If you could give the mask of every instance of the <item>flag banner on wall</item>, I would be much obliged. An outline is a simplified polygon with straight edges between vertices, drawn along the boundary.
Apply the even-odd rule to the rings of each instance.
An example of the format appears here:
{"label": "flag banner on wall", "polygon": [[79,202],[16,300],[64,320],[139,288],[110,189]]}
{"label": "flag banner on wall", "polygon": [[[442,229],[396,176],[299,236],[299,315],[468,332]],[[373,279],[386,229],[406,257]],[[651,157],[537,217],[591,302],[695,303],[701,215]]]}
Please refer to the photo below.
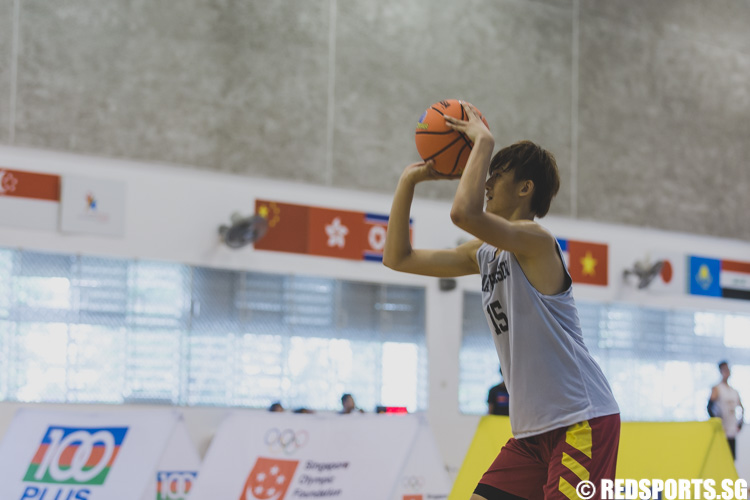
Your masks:
{"label": "flag banner on wall", "polygon": [[661,261],[662,265],[658,275],[654,278],[648,286],[649,290],[656,293],[680,295],[685,293],[686,287],[686,255],[672,252],[651,252],[651,257],[650,262],[655,263]]}
{"label": "flag banner on wall", "polygon": [[573,283],[578,284],[585,284],[603,286],[608,286],[608,246],[604,244],[578,241],[566,239],[558,239],[565,260]]}
{"label": "flag banner on wall", "polygon": [[437,500],[446,499],[451,489],[451,482],[442,459],[433,434],[424,416],[418,416],[420,424],[417,432],[417,436],[397,486],[396,494],[391,500]]}
{"label": "flag banner on wall", "polygon": [[627,270],[632,272],[625,278],[632,286],[636,287],[639,283],[641,277],[634,273],[636,266],[643,270],[652,271],[657,264],[661,262],[661,266],[656,275],[648,274],[649,280],[645,288],[649,293],[663,295],[684,295],[686,291],[687,263],[685,254],[677,252],[661,251],[651,251],[647,253],[646,258],[638,261],[633,261],[632,266]]}
{"label": "flag banner on wall", "polygon": [[60,176],[40,173],[7,169],[0,166],[0,225],[28,229],[57,230],[60,196]]}
{"label": "flag banner on wall", "polygon": [[142,499],[152,480],[178,420],[178,413],[169,410],[104,412],[98,413],[21,409],[17,411],[0,445],[0,498],[4,500],[32,500],[55,499],[87,500]]}
{"label": "flag banner on wall", "polygon": [[193,442],[190,438],[184,421],[181,417],[175,427],[157,468],[151,479],[150,485],[144,494],[141,500],[186,500],[197,478],[199,472],[201,461]]}
{"label": "flag banner on wall", "polygon": [[689,266],[690,280],[689,293],[695,295],[699,295],[750,300],[750,262],[746,262],[691,256]]}
{"label": "flag banner on wall", "polygon": [[356,498],[393,499],[409,454],[417,436],[419,422],[414,415],[310,415],[261,412],[232,412],[220,425],[206,455],[196,483],[190,495],[190,500],[295,500],[317,498],[347,500]]}
{"label": "flag banner on wall", "polygon": [[365,260],[381,262],[388,220],[388,215],[330,209],[262,200],[256,200],[255,213],[266,218],[269,226],[267,234],[255,243],[255,249],[287,252],[355,260]]}
{"label": "flag banner on wall", "polygon": [[123,236],[125,229],[126,187],[124,182],[102,179],[96,179],[81,177],[66,176],[62,178],[60,231],[67,233],[81,233],[108,236]]}

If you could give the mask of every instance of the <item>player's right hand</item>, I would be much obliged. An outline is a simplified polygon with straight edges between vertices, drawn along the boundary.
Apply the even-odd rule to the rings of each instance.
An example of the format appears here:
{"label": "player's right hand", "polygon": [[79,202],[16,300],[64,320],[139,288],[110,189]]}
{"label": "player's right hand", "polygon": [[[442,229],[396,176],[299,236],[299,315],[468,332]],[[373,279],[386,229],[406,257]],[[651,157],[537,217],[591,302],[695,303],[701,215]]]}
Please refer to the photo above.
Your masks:
{"label": "player's right hand", "polygon": [[458,179],[461,175],[445,175],[438,172],[433,168],[434,163],[433,159],[428,161],[415,163],[408,165],[405,169],[402,175],[415,184],[421,182],[431,180],[447,180]]}

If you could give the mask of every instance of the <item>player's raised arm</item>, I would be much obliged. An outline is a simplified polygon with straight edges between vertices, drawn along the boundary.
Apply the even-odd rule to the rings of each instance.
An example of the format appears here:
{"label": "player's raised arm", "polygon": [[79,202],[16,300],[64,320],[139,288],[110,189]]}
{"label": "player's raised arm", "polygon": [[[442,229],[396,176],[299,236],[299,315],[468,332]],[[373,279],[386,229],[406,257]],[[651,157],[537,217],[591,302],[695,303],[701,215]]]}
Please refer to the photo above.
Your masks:
{"label": "player's raised arm", "polygon": [[[492,175],[487,179],[494,146],[494,138],[479,116],[475,108],[467,103],[462,103],[469,120],[463,121],[445,115],[446,123],[454,129],[465,134],[474,144],[466,168],[462,174],[451,211],[451,218],[456,225],[481,240],[493,246],[507,250],[519,257],[532,256],[541,252],[555,257],[553,236],[533,221],[535,215],[544,216],[535,212],[532,201],[535,187],[534,181],[529,179],[519,182],[514,179],[514,172],[505,170],[506,165],[493,166]],[[485,197],[487,198],[487,210],[483,209]]]}
{"label": "player's raised arm", "polygon": [[441,277],[451,277],[478,273],[476,258],[476,252],[481,243],[477,240],[466,243],[454,249],[444,250],[416,250],[411,247],[409,224],[410,212],[416,183],[428,180],[446,179],[450,177],[442,176],[431,168],[431,162],[421,162],[407,166],[400,179],[395,193],[390,215],[383,258],[384,265],[395,270],[408,273]]}

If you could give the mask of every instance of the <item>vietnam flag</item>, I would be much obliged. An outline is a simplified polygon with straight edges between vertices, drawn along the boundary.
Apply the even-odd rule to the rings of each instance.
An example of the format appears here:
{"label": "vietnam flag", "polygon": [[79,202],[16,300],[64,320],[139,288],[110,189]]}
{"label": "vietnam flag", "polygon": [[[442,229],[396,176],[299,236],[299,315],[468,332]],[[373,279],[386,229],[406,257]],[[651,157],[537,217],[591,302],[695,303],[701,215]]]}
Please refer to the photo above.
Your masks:
{"label": "vietnam flag", "polygon": [[254,212],[268,220],[268,232],[254,244],[255,249],[299,253],[308,253],[308,240],[310,207],[263,200],[256,200]]}
{"label": "vietnam flag", "polygon": [[567,256],[568,270],[574,283],[604,286],[608,286],[608,245],[602,244],[569,240],[557,239],[563,251]]}

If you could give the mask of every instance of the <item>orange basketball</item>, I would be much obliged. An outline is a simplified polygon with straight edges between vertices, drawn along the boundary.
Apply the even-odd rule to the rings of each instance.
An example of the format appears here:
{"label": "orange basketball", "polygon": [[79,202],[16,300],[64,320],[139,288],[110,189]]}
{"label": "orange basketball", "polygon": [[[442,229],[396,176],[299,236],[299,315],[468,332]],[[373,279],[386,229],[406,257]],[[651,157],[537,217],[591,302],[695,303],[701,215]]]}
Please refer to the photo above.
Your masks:
{"label": "orange basketball", "polygon": [[[463,172],[473,145],[472,141],[464,134],[450,128],[445,122],[444,116],[448,115],[461,120],[468,120],[460,101],[453,99],[438,101],[424,112],[416,126],[415,139],[417,150],[424,161],[433,160],[435,170],[446,175],[459,175]],[[481,120],[489,127],[484,116],[480,113]]]}

